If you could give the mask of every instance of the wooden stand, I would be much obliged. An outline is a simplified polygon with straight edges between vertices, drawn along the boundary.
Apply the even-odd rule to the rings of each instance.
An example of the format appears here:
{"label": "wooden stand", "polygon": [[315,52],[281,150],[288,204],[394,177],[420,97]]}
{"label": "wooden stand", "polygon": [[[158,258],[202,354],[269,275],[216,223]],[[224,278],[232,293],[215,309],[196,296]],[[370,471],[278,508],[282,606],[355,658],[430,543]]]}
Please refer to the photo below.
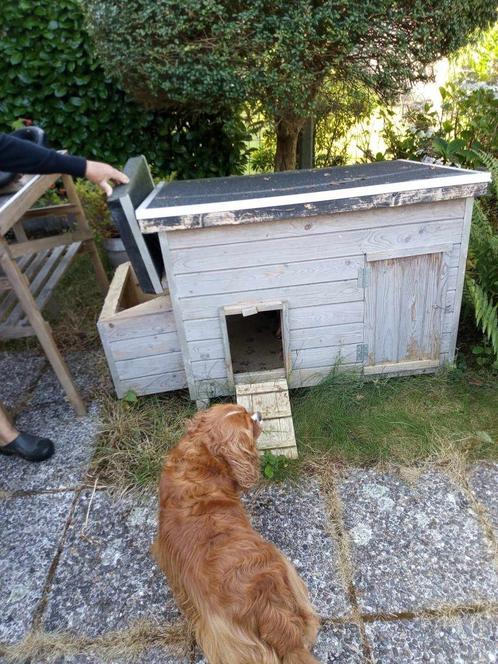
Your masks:
{"label": "wooden stand", "polygon": [[[50,326],[44,319],[41,312],[73,258],[81,250],[89,251],[98,282],[104,295],[107,291],[109,284],[94,241],[93,235],[85,216],[72,177],[61,175],[70,203],[61,205],[30,209],[60,176],[61,174],[26,176],[22,187],[13,194],[0,196],[0,266],[4,273],[0,278],[0,339],[10,339],[36,335],[61,384],[78,415],[85,415],[86,408],[75,386],[68,368],[54,340]],[[75,230],[44,238],[31,240],[27,237],[23,223],[27,218],[49,216],[63,216],[72,215],[76,221]],[[5,236],[12,229],[16,242],[8,242]]]}

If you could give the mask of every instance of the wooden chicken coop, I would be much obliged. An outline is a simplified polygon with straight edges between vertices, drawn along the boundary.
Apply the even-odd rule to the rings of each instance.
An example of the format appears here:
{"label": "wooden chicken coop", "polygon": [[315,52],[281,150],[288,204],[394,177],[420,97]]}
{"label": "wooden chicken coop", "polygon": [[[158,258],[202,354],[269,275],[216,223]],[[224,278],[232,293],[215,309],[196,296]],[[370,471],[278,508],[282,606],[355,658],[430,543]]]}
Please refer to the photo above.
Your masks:
{"label": "wooden chicken coop", "polygon": [[[110,206],[126,240],[131,264],[119,271],[98,325],[119,396],[129,389],[142,394],[188,387],[191,397],[201,403],[215,396],[236,394],[237,386],[268,383],[293,388],[318,384],[337,366],[370,374],[400,375],[434,371],[454,358],[473,203],[474,197],[486,193],[490,174],[401,160],[345,167],[153,184],[144,158],[133,158],[127,168],[131,184],[117,188]],[[247,397],[248,387],[238,389]]]}

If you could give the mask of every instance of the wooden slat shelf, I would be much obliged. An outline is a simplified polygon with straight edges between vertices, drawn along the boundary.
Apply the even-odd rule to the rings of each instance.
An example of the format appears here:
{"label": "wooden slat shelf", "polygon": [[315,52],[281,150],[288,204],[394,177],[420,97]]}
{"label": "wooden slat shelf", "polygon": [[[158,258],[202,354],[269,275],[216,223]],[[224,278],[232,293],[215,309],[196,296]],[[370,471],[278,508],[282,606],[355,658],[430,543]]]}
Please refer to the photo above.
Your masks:
{"label": "wooden slat shelf", "polygon": [[[74,242],[68,245],[62,245],[48,250],[25,256],[16,262],[29,283],[29,289],[41,311],[46,304],[67,269],[71,261],[80,248],[82,242]],[[33,331],[21,306],[14,294],[11,290],[4,292],[0,291],[0,339],[8,339],[29,336]]]}

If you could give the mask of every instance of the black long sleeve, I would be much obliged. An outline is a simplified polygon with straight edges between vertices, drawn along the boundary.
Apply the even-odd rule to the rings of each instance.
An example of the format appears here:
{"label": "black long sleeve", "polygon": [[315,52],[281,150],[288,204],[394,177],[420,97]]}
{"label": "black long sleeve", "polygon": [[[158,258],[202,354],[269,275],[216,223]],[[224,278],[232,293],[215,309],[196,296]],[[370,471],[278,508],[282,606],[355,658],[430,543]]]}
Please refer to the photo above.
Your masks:
{"label": "black long sleeve", "polygon": [[30,141],[0,133],[0,170],[24,174],[39,174],[62,173],[71,175],[75,177],[84,177],[86,169],[86,159],[78,156],[60,154],[56,151],[35,144]]}

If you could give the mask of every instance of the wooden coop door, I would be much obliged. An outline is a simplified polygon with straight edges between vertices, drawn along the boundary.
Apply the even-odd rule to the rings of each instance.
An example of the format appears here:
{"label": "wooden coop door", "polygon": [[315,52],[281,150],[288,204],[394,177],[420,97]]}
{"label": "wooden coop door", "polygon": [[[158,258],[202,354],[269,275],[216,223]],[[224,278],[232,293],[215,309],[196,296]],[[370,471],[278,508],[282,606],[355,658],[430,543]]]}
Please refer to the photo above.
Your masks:
{"label": "wooden coop door", "polygon": [[365,373],[376,373],[431,368],[439,365],[440,345],[442,329],[442,313],[446,271],[442,252],[368,261],[367,266],[368,282],[365,288],[366,318],[366,344],[364,348]]}

